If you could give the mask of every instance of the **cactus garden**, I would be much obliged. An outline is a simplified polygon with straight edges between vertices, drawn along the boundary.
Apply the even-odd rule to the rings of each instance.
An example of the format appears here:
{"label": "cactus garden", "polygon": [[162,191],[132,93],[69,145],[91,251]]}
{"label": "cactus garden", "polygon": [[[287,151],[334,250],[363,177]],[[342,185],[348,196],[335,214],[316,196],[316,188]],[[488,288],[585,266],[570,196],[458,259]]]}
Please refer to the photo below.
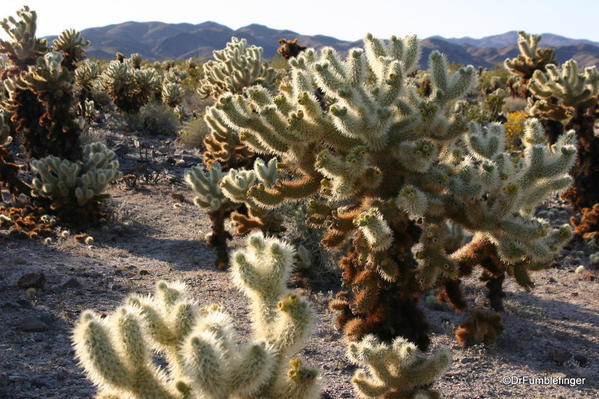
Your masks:
{"label": "cactus garden", "polygon": [[203,399],[262,399],[595,398],[599,390],[599,71],[574,59],[559,62],[554,49],[542,46],[542,36],[519,31],[516,53],[487,68],[456,64],[415,35],[380,37],[367,33],[350,47],[311,46],[310,41],[284,36],[273,42],[273,57],[249,38],[233,35],[208,57],[158,58],[117,47],[108,58],[98,56],[84,33],[70,28],[51,38],[37,33],[40,14],[25,5],[0,21],[0,225],[0,398]]}

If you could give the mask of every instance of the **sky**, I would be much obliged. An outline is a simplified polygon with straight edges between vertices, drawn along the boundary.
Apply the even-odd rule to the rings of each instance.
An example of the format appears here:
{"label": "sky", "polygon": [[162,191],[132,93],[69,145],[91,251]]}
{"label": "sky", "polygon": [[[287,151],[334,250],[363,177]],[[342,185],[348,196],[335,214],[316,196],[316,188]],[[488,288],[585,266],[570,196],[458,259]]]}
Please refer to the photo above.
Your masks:
{"label": "sky", "polygon": [[[213,21],[235,29],[254,23],[265,25],[274,29],[287,29],[303,34],[322,34],[345,40],[359,40],[368,32],[382,38],[397,35],[417,34],[421,39],[437,34],[448,38],[468,36],[476,38],[503,33],[512,30],[524,30],[531,33],[552,33],[572,38],[599,41],[599,0],[365,0],[360,1],[348,0],[297,0],[290,2],[279,0],[226,0],[196,1],[166,0],[159,1],[103,0],[86,1],[46,0],[0,0],[0,18],[15,14],[16,10],[25,4],[38,13],[38,36],[57,34],[67,28],[83,29],[130,21],[158,21],[170,23],[186,22],[195,24],[207,21]],[[0,32],[0,38],[6,38],[5,32]]]}

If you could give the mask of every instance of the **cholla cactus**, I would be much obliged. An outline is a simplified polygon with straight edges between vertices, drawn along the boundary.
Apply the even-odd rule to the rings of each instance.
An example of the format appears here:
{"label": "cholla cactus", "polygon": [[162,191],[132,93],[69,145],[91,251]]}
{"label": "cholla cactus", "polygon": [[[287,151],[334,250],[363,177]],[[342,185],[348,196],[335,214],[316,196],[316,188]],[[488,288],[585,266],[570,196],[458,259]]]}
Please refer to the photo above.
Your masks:
{"label": "cholla cactus", "polygon": [[549,64],[555,64],[555,52],[551,49],[543,48],[539,49],[537,46],[542,37],[541,35],[527,34],[523,31],[518,31],[518,46],[520,53],[516,58],[504,60],[504,65],[510,72],[521,77],[521,80],[524,85],[530,80],[536,70],[543,70]]}
{"label": "cholla cactus", "polygon": [[81,160],[81,147],[79,139],[80,127],[71,111],[71,107],[73,103],[73,90],[72,73],[62,66],[63,56],[59,53],[52,52],[38,59],[35,66],[30,66],[27,72],[6,80],[4,84],[10,98],[5,102],[5,107],[8,112],[14,114],[13,119],[17,121],[16,129],[24,134],[24,145],[30,158],[41,158],[51,154],[72,161]]}
{"label": "cholla cactus", "polygon": [[37,17],[36,11],[31,11],[26,5],[16,12],[18,20],[11,16],[0,21],[0,25],[9,37],[9,41],[0,40],[0,54],[6,55],[12,64],[10,75],[13,76],[18,73],[27,69],[28,66],[34,65],[38,57],[44,55],[47,51],[47,41],[36,37]]}
{"label": "cholla cactus", "polygon": [[425,387],[444,374],[453,360],[450,351],[444,348],[433,354],[428,356],[419,351],[415,345],[402,338],[397,338],[390,344],[381,343],[374,336],[368,335],[360,343],[350,343],[347,354],[349,359],[358,366],[366,367],[366,369],[358,369],[352,379],[352,383],[360,398],[379,399],[437,399],[441,397],[438,392]]}
{"label": "cholla cactus", "polygon": [[[417,302],[422,291],[437,285],[452,286],[461,273],[473,271],[467,265],[479,264],[487,270],[494,292],[501,292],[501,282],[506,272],[521,276],[547,262],[569,236],[567,228],[551,229],[546,222],[533,217],[530,212],[551,193],[565,190],[572,180],[566,175],[576,157],[572,132],[550,147],[546,144],[539,122],[530,121],[524,158],[516,161],[505,153],[504,128],[496,123],[484,127],[469,123],[455,109],[455,103],[468,93],[475,79],[475,69],[469,66],[450,74],[446,57],[435,51],[429,58],[430,95],[420,95],[413,79],[406,78],[417,66],[420,53],[418,42],[414,36],[384,42],[369,35],[364,39],[365,49],[352,49],[345,60],[329,47],[318,53],[311,48],[290,61],[291,82],[282,84],[276,96],[261,86],[248,87],[244,95],[224,94],[208,112],[240,133],[241,140],[258,153],[278,156],[288,175],[269,187],[258,183],[246,191],[252,202],[266,210],[319,194],[328,201],[311,201],[309,220],[314,226],[327,228],[322,244],[338,248],[351,238],[348,255],[340,261],[346,289],[332,306],[341,313],[337,322],[353,340],[372,333],[387,341],[400,334],[423,349],[428,345],[427,326]],[[450,224],[477,233],[470,246],[455,249],[453,237],[445,242]],[[331,101],[331,105],[323,109],[314,93],[319,87]],[[419,251],[445,261],[440,263],[417,262]],[[473,257],[472,249],[476,245],[485,246],[484,256]],[[448,289],[456,304],[459,299],[459,289]],[[422,229],[433,234],[422,234],[414,220],[422,220]],[[517,280],[530,286],[524,277]]]}
{"label": "cholla cactus", "polygon": [[9,151],[8,145],[12,142],[11,129],[6,111],[0,110],[0,188],[5,186],[11,194],[15,197],[22,193],[27,195],[30,191],[30,187],[18,177],[19,169],[10,150]]}
{"label": "cholla cactus", "polygon": [[[185,175],[185,180],[192,188],[196,195],[194,203],[207,211],[212,223],[212,231],[208,238],[208,244],[216,249],[217,254],[216,265],[217,269],[222,270],[226,268],[228,263],[227,246],[227,240],[232,237],[225,229],[226,218],[230,216],[233,221],[237,223],[237,234],[244,235],[253,230],[260,229],[266,231],[272,230],[276,226],[280,226],[281,221],[275,216],[269,216],[253,203],[248,194],[248,189],[257,181],[267,185],[276,179],[276,160],[272,160],[267,164],[260,160],[251,171],[243,170],[239,171],[234,170],[224,173],[221,166],[218,162],[212,163],[210,168],[205,172],[201,167],[197,166],[189,170]],[[242,204],[246,204],[247,214],[235,211]]]}
{"label": "cholla cactus", "polygon": [[59,52],[63,54],[63,61],[62,63],[63,67],[73,72],[77,66],[77,64],[85,58],[85,49],[90,43],[89,41],[84,39],[79,32],[74,29],[67,29],[61,33],[57,39],[52,44],[53,51]]}
{"label": "cholla cactus", "polygon": [[[574,186],[568,191],[567,196],[577,210],[590,207],[599,202],[599,163],[596,158],[599,150],[599,137],[595,136],[594,125],[599,116],[599,73],[595,66],[585,68],[584,71],[579,70],[577,62],[573,60],[569,60],[560,67],[553,65],[546,66],[546,72],[536,70],[529,84],[529,88],[534,97],[529,99],[528,111],[532,115],[547,122],[546,124],[557,123],[559,127],[558,132],[567,129],[574,129],[578,138],[578,157],[576,166],[572,173],[575,180]],[[555,136],[549,138],[555,141]]]}
{"label": "cholla cactus", "polygon": [[[76,354],[91,380],[99,386],[99,398],[170,399],[315,399],[319,397],[318,371],[304,366],[300,359],[290,357],[304,345],[311,331],[312,312],[308,303],[285,288],[292,266],[294,250],[285,243],[256,234],[248,238],[248,247],[233,254],[233,280],[250,299],[253,325],[253,337],[248,343],[238,343],[234,332],[232,318],[215,305],[201,307],[188,297],[185,286],[177,283],[158,282],[154,296],[134,295],[125,300],[125,304],[103,320],[91,311],[84,312],[75,328],[73,338]],[[163,354],[168,363],[168,369],[164,370],[153,362],[152,355],[153,348]]]}
{"label": "cholla cactus", "polygon": [[203,65],[204,77],[200,82],[200,87],[198,91],[203,97],[211,97],[216,98],[220,95],[227,92],[236,93],[241,93],[244,88],[255,84],[272,85],[276,76],[276,72],[263,61],[262,56],[263,48],[255,46],[248,46],[246,39],[240,39],[233,37],[223,50],[215,50],[213,53],[214,60],[209,61]]}
{"label": "cholla cactus", "polygon": [[208,168],[212,163],[217,162],[226,167],[224,169],[245,167],[250,165],[254,158],[254,153],[243,144],[240,141],[238,132],[228,126],[219,113],[213,108],[208,108],[204,116],[204,120],[210,129],[210,134],[205,137],[203,141],[206,149],[203,154],[204,162]]}
{"label": "cholla cactus", "polygon": [[124,59],[123,62],[117,60],[111,61],[107,68],[101,75],[101,85],[119,110],[124,113],[133,114],[137,113],[141,107],[150,101],[160,89],[160,81],[156,73],[153,69],[145,68],[135,68],[133,59]]}
{"label": "cholla cactus", "polygon": [[194,203],[198,206],[206,210],[211,221],[211,232],[207,238],[207,244],[216,249],[216,258],[215,265],[217,269],[222,270],[226,269],[228,265],[227,240],[233,237],[226,231],[225,224],[226,219],[234,207],[232,203],[224,196],[220,187],[220,183],[225,175],[219,163],[213,163],[206,172],[201,167],[197,166],[186,172],[185,177],[187,184],[191,186],[195,193]]}
{"label": "cholla cactus", "polygon": [[73,162],[53,156],[31,161],[32,169],[40,175],[33,179],[32,186],[32,196],[46,198],[50,200],[52,209],[65,213],[84,209],[90,212],[96,212],[99,204],[106,196],[102,194],[108,184],[120,176],[116,154],[101,143],[96,142],[85,146],[83,153],[83,161]]}

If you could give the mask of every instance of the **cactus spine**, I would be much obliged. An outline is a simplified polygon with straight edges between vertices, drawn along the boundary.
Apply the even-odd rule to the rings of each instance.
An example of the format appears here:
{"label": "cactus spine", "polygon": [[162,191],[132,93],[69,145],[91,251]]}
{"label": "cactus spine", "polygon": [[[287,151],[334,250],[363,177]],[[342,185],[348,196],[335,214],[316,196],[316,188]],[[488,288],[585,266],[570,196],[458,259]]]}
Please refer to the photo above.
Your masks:
{"label": "cactus spine", "polygon": [[[312,313],[307,301],[285,289],[292,266],[294,249],[283,242],[255,234],[248,238],[248,246],[232,255],[234,283],[250,298],[254,337],[248,343],[238,343],[234,332],[232,319],[216,305],[201,307],[188,297],[185,286],[177,283],[158,282],[154,296],[134,295],[125,300],[125,304],[103,320],[91,311],[84,312],[75,328],[73,338],[76,354],[89,377],[99,388],[99,397],[149,399],[315,399],[319,397],[318,371],[302,365],[301,359],[290,357],[303,346],[311,331]],[[164,370],[152,362],[152,348],[163,354],[168,363],[168,369]]]}

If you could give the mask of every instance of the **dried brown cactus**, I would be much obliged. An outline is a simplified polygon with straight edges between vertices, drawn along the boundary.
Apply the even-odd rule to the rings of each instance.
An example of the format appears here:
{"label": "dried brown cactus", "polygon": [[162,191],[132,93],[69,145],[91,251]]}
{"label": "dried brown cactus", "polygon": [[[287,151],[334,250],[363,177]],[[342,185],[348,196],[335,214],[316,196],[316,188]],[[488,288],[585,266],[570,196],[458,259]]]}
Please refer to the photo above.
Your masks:
{"label": "dried brown cactus", "polygon": [[497,337],[503,332],[503,325],[499,314],[481,310],[475,310],[470,313],[470,318],[458,326],[458,327],[455,331],[455,335],[458,342],[464,346],[469,346],[482,343],[487,344],[495,344]]}

